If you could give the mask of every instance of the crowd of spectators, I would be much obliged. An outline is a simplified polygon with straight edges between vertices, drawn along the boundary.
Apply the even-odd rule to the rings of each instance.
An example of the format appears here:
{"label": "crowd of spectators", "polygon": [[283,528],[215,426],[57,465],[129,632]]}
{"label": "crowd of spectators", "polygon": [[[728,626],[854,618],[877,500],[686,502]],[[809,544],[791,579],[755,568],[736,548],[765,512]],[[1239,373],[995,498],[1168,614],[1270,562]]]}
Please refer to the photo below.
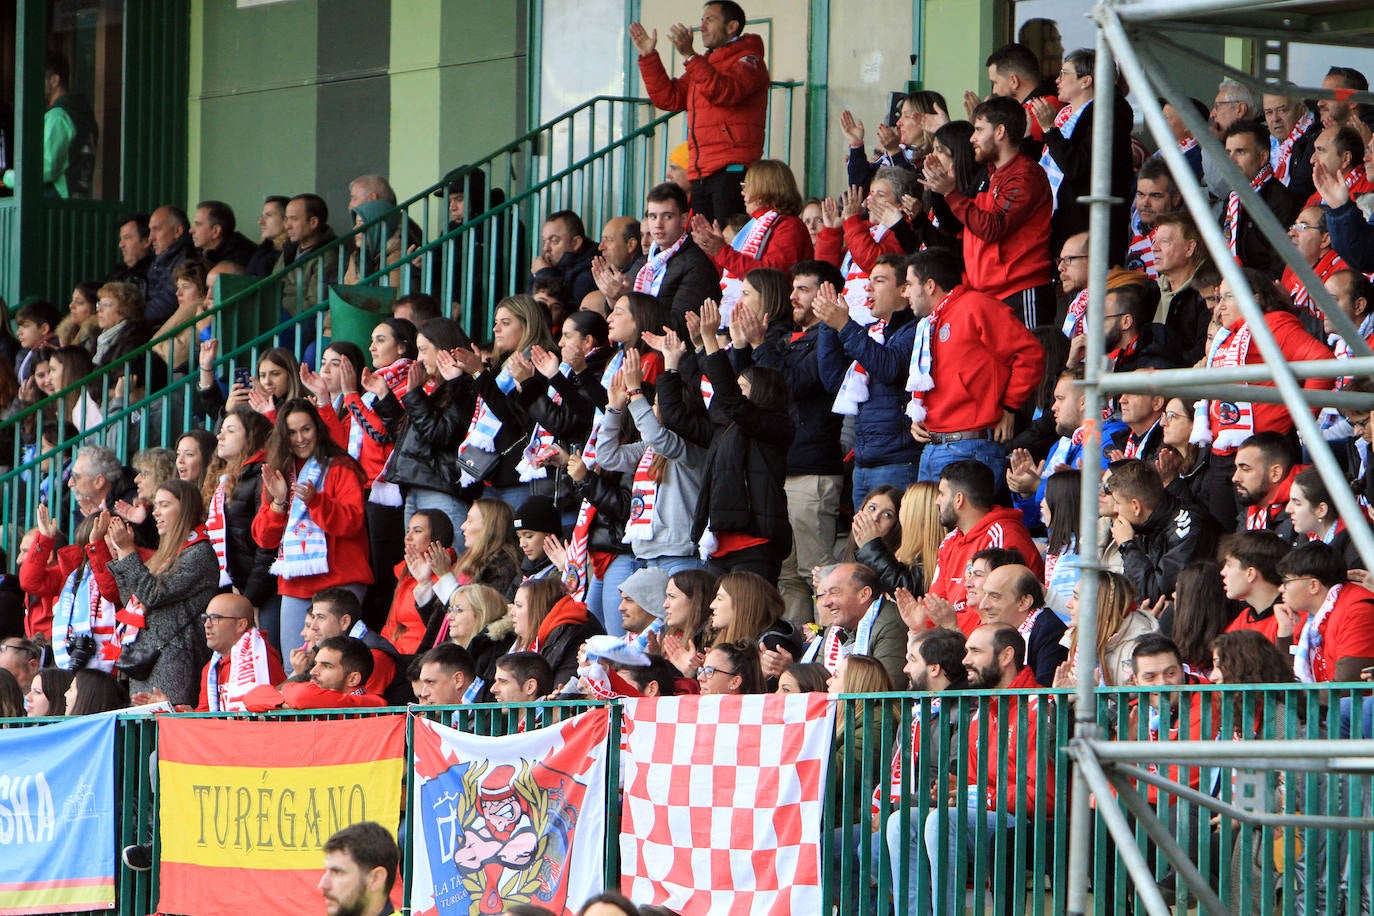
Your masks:
{"label": "crowd of spectators", "polygon": [[[1100,568],[1095,679],[1105,685],[1237,680],[1226,659],[1236,633],[1257,632],[1300,682],[1356,681],[1374,665],[1374,591],[1326,486],[1283,405],[1134,394],[1109,399],[1099,454],[1086,454],[1082,382],[1088,249],[1107,246],[1106,369],[1226,367],[1264,363],[1232,288],[1209,258],[1178,188],[1199,183],[1286,360],[1330,359],[1351,351],[1169,106],[1165,109],[1191,170],[1178,175],[1133,137],[1125,85],[1096,86],[1092,50],[1061,51],[1051,22],[987,57],[992,96],[957,99],[958,121],[938,92],[913,92],[870,150],[862,119],[843,113],[849,186],[834,198],[804,200],[789,164],[760,157],[768,71],[736,3],[710,2],[701,19],[702,54],[683,25],[667,34],[686,62],[682,77],[667,75],[650,30],[630,27],[648,93],[661,108],[688,108],[697,126],[675,158],[678,176],[649,190],[640,211],[608,219],[596,246],[578,213],[555,211],[542,225],[524,289],[497,298],[493,328],[464,327],[427,293],[404,295],[362,348],[333,340],[305,365],[288,348],[263,351],[251,379],[218,378],[212,321],[160,350],[161,378],[122,377],[111,396],[157,391],[170,374],[198,372],[195,413],[205,424],[123,463],[108,447],[85,444],[61,462],[72,505],[45,507],[20,548],[3,659],[32,715],[77,714],[128,700],[212,710],[515,702],[545,697],[1069,686],[1080,673],[1077,584],[1083,566]],[[233,210],[214,200],[132,217],[119,228],[123,265],[104,281],[79,284],[65,313],[45,301],[20,307],[0,376],[0,398],[11,413],[206,311],[216,275],[278,271],[334,238],[322,198],[267,197],[256,244],[237,231]],[[1262,95],[1228,78],[1210,107],[1209,126],[1361,335],[1374,345],[1371,143],[1374,109],[1273,87]],[[1084,203],[1096,94],[1113,93],[1112,233],[1090,237]],[[1370,410],[1322,410],[1319,424],[1362,502],[1370,483]],[[1101,465],[1100,557],[1078,554],[1079,472]],[[369,265],[348,250],[309,262],[329,276],[344,257],[353,278],[392,261],[407,240],[399,219],[369,245]],[[396,201],[384,178],[365,175],[351,184],[350,214],[365,223]],[[116,406],[85,389],[55,405],[56,421],[85,431]],[[317,283],[309,271],[286,291],[288,312],[313,305]],[[1044,785],[1007,801],[1020,816],[1054,808]],[[1309,379],[1305,388],[1374,392],[1368,378]],[[1362,74],[1336,66],[1322,86],[1366,90]],[[996,782],[997,764],[973,747],[969,774]],[[990,715],[1013,724],[1016,702]]]}

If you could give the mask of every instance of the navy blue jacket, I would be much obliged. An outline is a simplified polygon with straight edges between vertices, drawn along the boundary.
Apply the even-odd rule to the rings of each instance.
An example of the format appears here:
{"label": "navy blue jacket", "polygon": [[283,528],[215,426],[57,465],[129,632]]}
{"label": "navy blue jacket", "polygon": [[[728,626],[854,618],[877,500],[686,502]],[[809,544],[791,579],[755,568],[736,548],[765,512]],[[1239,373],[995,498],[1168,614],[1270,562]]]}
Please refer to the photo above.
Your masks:
{"label": "navy blue jacket", "polygon": [[860,406],[855,422],[854,459],[859,466],[868,467],[917,462],[921,451],[910,431],[911,421],[904,411],[912,395],[905,389],[917,323],[909,308],[892,315],[885,332],[885,343],[881,344],[870,338],[865,328],[851,319],[838,332],[826,325],[822,326],[818,343],[818,353],[821,381],[829,390],[838,390],[850,363],[857,360],[869,376],[869,399]]}
{"label": "navy blue jacket", "polygon": [[1340,207],[1326,209],[1328,230],[1330,234],[1331,247],[1354,269],[1361,272],[1374,272],[1374,223],[1367,222],[1355,201],[1351,200]]}

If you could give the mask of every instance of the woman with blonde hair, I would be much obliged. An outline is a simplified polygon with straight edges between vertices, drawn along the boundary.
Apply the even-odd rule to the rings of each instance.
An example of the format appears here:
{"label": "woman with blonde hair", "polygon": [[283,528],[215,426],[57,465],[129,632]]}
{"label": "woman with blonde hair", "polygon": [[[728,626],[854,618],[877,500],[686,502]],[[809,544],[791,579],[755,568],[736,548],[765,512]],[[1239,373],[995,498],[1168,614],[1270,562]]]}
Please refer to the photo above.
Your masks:
{"label": "woman with blonde hair", "polygon": [[151,510],[156,491],[161,481],[176,478],[175,453],[169,449],[157,447],[140,450],[130,462],[135,472],[134,481],[137,495],[133,504],[118,499],[113,508],[117,514],[133,525],[142,525]]}
{"label": "woman with blonde hair", "polygon": [[[848,824],[866,823],[866,813],[879,776],[885,769],[881,756],[881,735],[885,730],[891,732],[896,723],[896,707],[889,703],[871,700],[842,700],[837,704],[835,724],[834,758],[840,765],[837,782],[836,803],[840,804],[847,781],[852,785],[852,803],[848,814],[840,817]],[[887,670],[878,659],[868,655],[854,654],[841,659],[835,672],[828,680],[827,688],[831,695],[891,692],[894,688]],[[865,784],[861,783],[865,769],[872,775],[872,782]]]}
{"label": "woman with blonde hair", "polygon": [[[520,385],[536,372],[528,357],[533,346],[552,351],[554,343],[544,308],[532,296],[516,295],[500,300],[494,313],[492,361],[485,361],[476,347],[437,354],[439,372],[445,379],[453,380],[469,374],[477,398],[473,418],[458,449],[462,485],[470,487],[486,483],[490,496],[503,499],[516,509],[529,495],[551,493],[551,479],[522,481],[523,446],[529,441],[534,425],[519,397]],[[497,461],[489,461],[493,452]]]}
{"label": "woman with blonde hair", "polygon": [[93,355],[95,367],[103,367],[119,360],[148,341],[152,334],[143,321],[146,302],[142,293],[133,284],[122,282],[109,282],[100,287],[96,304],[96,319],[99,330]]}
{"label": "woman with blonde hair", "polygon": [[753,269],[764,266],[788,271],[795,263],[814,258],[814,248],[809,231],[799,216],[803,208],[803,199],[789,164],[776,159],[761,159],[748,166],[741,190],[745,209],[751,219],[734,237],[728,246],[721,231],[699,214],[693,218],[691,228],[693,240],[712,260],[722,274],[721,314],[727,318],[740,296],[743,278]]}
{"label": "woman with blonde hair", "polygon": [[[1139,609],[1135,589],[1126,577],[1116,572],[1098,571],[1098,626],[1096,652],[1099,683],[1105,686],[1118,686],[1129,682],[1133,672],[1131,655],[1136,643],[1145,635],[1158,631],[1158,622],[1152,615]],[[1069,656],[1056,670],[1053,687],[1075,686],[1077,682],[1079,597],[1076,587],[1068,605],[1071,623],[1062,640],[1069,650]]]}
{"label": "woman with blonde hair", "polygon": [[490,586],[507,598],[513,598],[520,579],[519,571],[521,558],[514,523],[514,512],[506,501],[483,497],[472,504],[461,527],[465,549],[451,565],[434,550],[430,556],[434,573],[442,579],[450,573],[456,585],[482,584]]}
{"label": "woman with blonde hair", "polygon": [[[440,625],[432,627],[437,638],[432,639],[427,632],[424,646],[449,641],[466,648],[472,657],[477,674],[488,686],[492,681],[497,659],[511,650],[516,638],[506,597],[490,586],[476,583],[458,587],[449,598],[444,614],[433,614],[431,620]],[[427,608],[421,611],[428,614]]]}
{"label": "woman with blonde hair", "polygon": [[[926,583],[933,581],[939,545],[945,536],[945,531],[939,520],[939,510],[935,502],[939,487],[933,482],[926,481],[910,484],[901,497],[894,529],[899,540],[894,550],[891,537],[872,536],[880,529],[868,519],[856,515],[853,536],[858,547],[854,554],[853,560],[874,569],[882,581],[885,593],[894,594],[898,588],[905,588],[914,596],[924,595]],[[870,493],[869,500],[873,498],[881,487]],[[859,537],[868,538],[859,545]]]}

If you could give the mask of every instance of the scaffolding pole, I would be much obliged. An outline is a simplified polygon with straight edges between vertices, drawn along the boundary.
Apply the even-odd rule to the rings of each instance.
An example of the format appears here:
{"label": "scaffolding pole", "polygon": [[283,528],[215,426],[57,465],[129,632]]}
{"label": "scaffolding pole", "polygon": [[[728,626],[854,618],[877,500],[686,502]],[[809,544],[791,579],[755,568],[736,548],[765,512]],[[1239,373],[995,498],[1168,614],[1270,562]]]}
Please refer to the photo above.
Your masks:
{"label": "scaffolding pole", "polygon": [[[1100,0],[1089,16],[1097,23],[1095,87],[1115,86],[1114,56],[1119,59],[1123,75],[1141,100],[1142,114],[1209,251],[1232,292],[1264,360],[1254,376],[1226,377],[1227,388],[1213,387],[1224,378],[1214,370],[1205,380],[1176,372],[1104,375],[1103,339],[1108,255],[1102,244],[1110,235],[1110,185],[1114,91],[1096,92],[1089,216],[1090,239],[1084,394],[1085,435],[1079,539],[1082,575],[1079,582],[1079,646],[1088,650],[1079,660],[1071,805],[1068,914],[1085,914],[1089,882],[1092,820],[1088,789],[1098,796],[1100,813],[1148,910],[1154,916],[1169,913],[1109,785],[1124,765],[1124,742],[1113,748],[1098,738],[1094,714],[1099,553],[1096,499],[1100,482],[1101,393],[1112,390],[1152,390],[1168,383],[1183,389],[1208,384],[1210,395],[1246,393],[1245,401],[1266,401],[1273,397],[1286,404],[1367,568],[1374,568],[1374,537],[1309,409],[1312,393],[1303,390],[1293,366],[1288,365],[1214,218],[1205,193],[1193,176],[1156,99],[1169,99],[1199,144],[1219,161],[1220,170],[1263,235],[1314,294],[1314,299],[1358,357],[1369,358],[1371,349],[1317,281],[1310,265],[1298,259],[1277,221],[1189,104],[1183,104],[1158,61],[1144,48],[1138,53],[1121,21],[1156,29],[1175,19],[1218,13],[1297,8],[1290,0],[1244,3],[1233,0]],[[1219,902],[1202,883],[1185,850],[1175,843],[1161,843],[1164,852],[1188,884],[1194,884],[1206,912],[1219,912]],[[1336,361],[1329,368],[1317,363],[1298,366],[1303,378],[1330,378],[1365,369],[1364,360]],[[1236,750],[1250,755],[1255,742],[1234,742],[1228,754],[1211,747],[1212,759],[1232,757]],[[1134,749],[1133,762],[1159,755],[1160,745]],[[1275,386],[1256,390],[1239,383],[1264,380]],[[1345,405],[1364,403],[1338,398]]]}

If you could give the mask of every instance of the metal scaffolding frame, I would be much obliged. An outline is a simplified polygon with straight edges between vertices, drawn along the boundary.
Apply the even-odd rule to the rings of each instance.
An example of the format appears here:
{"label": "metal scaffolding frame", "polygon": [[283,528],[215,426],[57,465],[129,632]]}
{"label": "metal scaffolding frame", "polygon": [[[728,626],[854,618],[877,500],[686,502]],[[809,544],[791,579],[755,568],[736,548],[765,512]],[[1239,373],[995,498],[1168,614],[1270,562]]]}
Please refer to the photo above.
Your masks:
{"label": "metal scaffolding frame", "polygon": [[[1233,369],[1180,369],[1116,374],[1104,372],[1105,293],[1109,254],[1098,241],[1110,236],[1110,185],[1114,92],[1096,93],[1089,212],[1089,302],[1085,318],[1084,417],[1099,417],[1104,392],[1159,392],[1191,398],[1224,396],[1240,400],[1285,404],[1367,568],[1374,569],[1374,536],[1311,412],[1312,407],[1374,408],[1374,397],[1355,393],[1306,391],[1299,380],[1374,372],[1374,354],[1286,237],[1285,232],[1182,93],[1178,92],[1151,47],[1162,47],[1198,58],[1221,73],[1263,90],[1261,81],[1158,34],[1161,29],[1355,46],[1374,46],[1374,17],[1367,2],[1352,0],[1099,0],[1089,16],[1097,25],[1095,86],[1114,86],[1117,62],[1140,102],[1142,113],[1223,278],[1232,291],[1265,363]],[[1099,798],[1098,809],[1148,913],[1165,916],[1170,912],[1118,800],[1154,841],[1208,915],[1227,912],[1210,885],[1134,787],[1141,781],[1251,825],[1295,824],[1307,827],[1374,830],[1374,819],[1273,814],[1246,811],[1134,766],[1141,761],[1179,760],[1269,770],[1298,761],[1313,771],[1346,774],[1370,771],[1374,740],[1188,742],[1188,746],[1104,740],[1094,720],[1097,618],[1099,461],[1083,462],[1079,549],[1084,573],[1079,582],[1079,656],[1072,781],[1068,913],[1085,913],[1089,888],[1093,816],[1088,792]],[[1313,295],[1312,299],[1352,349],[1353,359],[1287,363],[1216,222],[1206,196],[1175,142],[1158,99],[1169,100],[1204,150],[1208,152],[1258,228]],[[1101,454],[1101,425],[1088,421],[1083,455]],[[1296,91],[1307,97],[1334,98],[1332,91],[1300,86]],[[1354,93],[1347,100],[1373,102],[1371,93]],[[1246,382],[1268,381],[1273,387],[1247,387]]]}

